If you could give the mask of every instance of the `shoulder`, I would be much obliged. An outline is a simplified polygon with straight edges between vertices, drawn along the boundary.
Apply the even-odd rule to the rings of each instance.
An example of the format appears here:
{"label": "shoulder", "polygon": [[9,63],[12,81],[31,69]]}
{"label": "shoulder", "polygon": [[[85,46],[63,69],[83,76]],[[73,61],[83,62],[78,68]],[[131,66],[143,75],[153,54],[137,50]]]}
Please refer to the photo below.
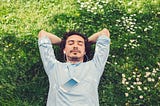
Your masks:
{"label": "shoulder", "polygon": [[39,36],[38,41],[39,46],[43,44],[51,44],[51,43],[50,39],[46,36],[42,36],[44,37],[40,37]]}
{"label": "shoulder", "polygon": [[110,38],[105,35],[102,34],[102,35],[98,37],[97,42],[98,43],[103,42],[101,43],[109,44],[111,40]]}

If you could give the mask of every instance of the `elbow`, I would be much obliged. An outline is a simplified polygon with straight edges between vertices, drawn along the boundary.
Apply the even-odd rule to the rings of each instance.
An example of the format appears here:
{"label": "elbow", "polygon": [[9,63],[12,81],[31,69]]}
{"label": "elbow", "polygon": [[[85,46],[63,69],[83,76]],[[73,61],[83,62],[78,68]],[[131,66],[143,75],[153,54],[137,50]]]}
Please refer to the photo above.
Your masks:
{"label": "elbow", "polygon": [[110,38],[110,33],[108,29],[104,28],[101,32],[106,35],[106,36]]}
{"label": "elbow", "polygon": [[45,36],[45,31],[43,30],[41,30],[38,35],[38,38],[41,38]]}

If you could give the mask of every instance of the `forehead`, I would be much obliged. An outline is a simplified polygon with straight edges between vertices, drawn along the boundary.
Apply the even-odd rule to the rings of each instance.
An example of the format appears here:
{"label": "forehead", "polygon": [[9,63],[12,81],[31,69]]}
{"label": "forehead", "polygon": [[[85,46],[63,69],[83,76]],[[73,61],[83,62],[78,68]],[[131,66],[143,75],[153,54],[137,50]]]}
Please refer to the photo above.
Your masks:
{"label": "forehead", "polygon": [[84,38],[78,35],[72,35],[68,37],[67,40],[67,41],[71,40],[78,41],[84,41]]}

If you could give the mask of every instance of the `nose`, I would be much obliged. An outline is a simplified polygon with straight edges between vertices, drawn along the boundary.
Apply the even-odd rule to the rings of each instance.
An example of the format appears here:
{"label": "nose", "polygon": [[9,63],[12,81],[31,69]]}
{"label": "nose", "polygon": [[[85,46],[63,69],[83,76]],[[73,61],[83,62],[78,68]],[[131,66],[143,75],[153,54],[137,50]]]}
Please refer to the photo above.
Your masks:
{"label": "nose", "polygon": [[78,44],[76,43],[72,46],[76,48],[78,47]]}
{"label": "nose", "polygon": [[74,50],[78,50],[78,45],[76,44],[74,44],[73,47]]}
{"label": "nose", "polygon": [[78,47],[76,46],[73,47],[74,50],[78,50]]}

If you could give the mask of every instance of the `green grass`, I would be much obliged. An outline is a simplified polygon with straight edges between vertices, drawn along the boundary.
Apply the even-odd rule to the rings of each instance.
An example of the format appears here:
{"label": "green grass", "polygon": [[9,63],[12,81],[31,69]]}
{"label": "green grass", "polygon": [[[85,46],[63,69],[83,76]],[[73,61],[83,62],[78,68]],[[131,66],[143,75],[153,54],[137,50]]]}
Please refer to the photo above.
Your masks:
{"label": "green grass", "polygon": [[0,23],[0,27],[1,31],[0,32],[1,34],[6,33],[15,33],[17,37],[18,36],[21,36],[33,33],[33,35],[37,34],[35,33],[34,32],[38,30],[43,29],[50,31],[53,29],[54,25],[52,26],[49,24],[50,20],[52,20],[55,15],[71,13],[74,13],[76,9],[75,5],[73,5],[74,1],[73,3],[74,0],[44,0],[37,1],[29,0],[12,0],[8,2],[4,0],[5,1],[1,0],[3,1],[0,1],[0,10],[1,10],[0,14],[0,18],[1,22]]}
{"label": "green grass", "polygon": [[[3,106],[40,106],[45,104],[46,100],[47,90],[43,88],[48,86],[48,82],[44,80],[46,77],[43,71],[38,71],[42,69],[41,64],[34,68],[36,62],[40,60],[36,59],[40,56],[38,55],[37,40],[36,36],[37,36],[39,30],[43,29],[51,32],[54,28],[54,22],[50,23],[55,16],[62,14],[70,14],[75,13],[76,8],[74,4],[73,0],[33,0],[10,0],[12,1],[6,0],[1,0],[0,3],[0,41],[1,41],[0,46],[0,54],[1,58],[0,69],[0,79],[1,77],[0,86],[0,105]],[[33,51],[30,55],[30,53],[33,49]],[[34,77],[34,72],[36,74]]]}
{"label": "green grass", "polygon": [[[78,29],[89,36],[105,27],[109,29],[111,33],[111,46],[110,55],[108,59],[109,64],[106,64],[105,70],[100,82],[99,91],[100,106],[115,105],[122,106],[126,103],[133,105],[150,105],[152,106],[160,104],[159,100],[160,96],[158,94],[160,91],[160,81],[158,78],[160,75],[159,71],[160,67],[160,52],[159,48],[160,46],[159,42],[160,40],[159,36],[160,32],[159,28],[160,4],[160,0],[109,0],[109,4],[104,4],[104,11],[96,10],[98,14],[94,14],[85,10],[93,8],[99,5],[95,5],[88,4],[88,6],[80,11],[76,0],[1,0],[0,3],[0,65],[0,106],[41,106],[45,105],[48,91],[48,78],[44,71],[37,45],[37,37],[39,30],[44,29],[61,37],[61,34],[69,30]],[[139,91],[135,85],[135,89],[129,90],[126,89],[134,82],[136,77],[132,73],[141,74],[140,79],[143,82],[141,86],[151,90],[145,90]],[[152,82],[148,82],[144,76],[146,72],[151,72],[156,69],[151,77],[156,80]],[[128,85],[122,84],[122,75],[126,74],[126,78],[133,78],[127,81],[131,82]],[[54,48],[58,58],[62,59],[56,46]],[[125,93],[129,93],[129,97],[125,97]],[[144,97],[143,99],[139,99],[140,95]],[[130,32],[134,30],[134,34]],[[88,0],[80,0],[83,1],[90,1]],[[106,0],[99,0],[102,1]]]}

